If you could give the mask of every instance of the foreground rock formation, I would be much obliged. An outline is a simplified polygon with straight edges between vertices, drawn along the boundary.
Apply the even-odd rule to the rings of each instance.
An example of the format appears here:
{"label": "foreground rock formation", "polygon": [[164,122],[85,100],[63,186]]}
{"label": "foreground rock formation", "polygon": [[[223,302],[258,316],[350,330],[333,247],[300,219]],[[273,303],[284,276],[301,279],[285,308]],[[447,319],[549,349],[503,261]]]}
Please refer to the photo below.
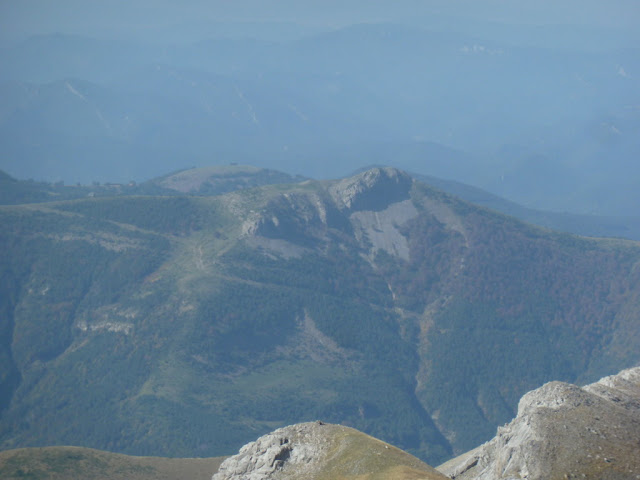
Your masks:
{"label": "foreground rock formation", "polygon": [[582,388],[562,382],[551,382],[523,396],[519,403],[517,417],[510,423],[498,429],[496,437],[480,447],[440,466],[438,470],[455,480],[488,480],[511,479],[546,480],[584,478],[615,480],[620,479],[640,479],[640,366],[619,373]]}
{"label": "foreground rock formation", "polygon": [[238,454],[225,460],[211,480],[266,480],[304,479],[315,480],[334,479],[383,480],[446,480],[444,476],[416,458],[388,444],[348,427],[315,422],[298,424],[278,429],[244,446]]}

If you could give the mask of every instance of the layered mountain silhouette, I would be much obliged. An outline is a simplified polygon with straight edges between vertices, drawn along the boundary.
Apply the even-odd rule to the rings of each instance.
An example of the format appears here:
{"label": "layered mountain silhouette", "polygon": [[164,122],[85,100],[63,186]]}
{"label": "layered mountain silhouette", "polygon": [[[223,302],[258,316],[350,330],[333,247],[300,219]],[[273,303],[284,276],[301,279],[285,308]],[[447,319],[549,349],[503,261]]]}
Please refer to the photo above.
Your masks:
{"label": "layered mountain silhouette", "polygon": [[258,24],[216,25],[196,42],[175,42],[164,36],[156,43],[119,39],[108,40],[56,33],[32,37],[0,49],[0,168],[21,178],[88,183],[95,181],[137,182],[189,165],[213,162],[258,162],[263,166],[321,178],[340,176],[367,163],[392,163],[396,167],[473,184],[520,203],[541,209],[610,215],[636,215],[639,138],[637,51],[633,38],[619,31],[550,26],[523,26],[503,30],[492,22],[475,34],[390,23],[369,22],[334,28],[311,29],[306,36],[282,36],[284,25],[270,24],[279,41],[263,39]]}
{"label": "layered mountain silhouette", "polygon": [[214,196],[172,195],[119,195],[1,207],[0,260],[1,269],[0,438],[2,448],[50,445],[79,445],[135,455],[206,456],[228,455],[258,436],[281,426],[322,418],[326,422],[353,427],[399,447],[435,465],[493,437],[496,427],[514,418],[521,395],[552,379],[584,384],[639,362],[640,248],[634,241],[587,238],[549,231],[472,204],[417,181],[404,172],[389,168],[374,168],[345,179],[257,186]]}

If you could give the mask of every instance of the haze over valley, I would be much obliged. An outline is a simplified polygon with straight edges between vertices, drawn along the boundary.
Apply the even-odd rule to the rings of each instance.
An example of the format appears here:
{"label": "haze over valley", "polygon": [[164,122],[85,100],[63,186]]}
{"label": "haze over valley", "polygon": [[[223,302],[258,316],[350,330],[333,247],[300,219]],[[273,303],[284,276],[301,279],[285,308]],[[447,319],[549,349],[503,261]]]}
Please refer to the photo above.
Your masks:
{"label": "haze over valley", "polygon": [[640,42],[638,6],[632,1],[535,2],[408,0],[396,2],[191,1],[181,2],[135,0],[129,3],[29,0],[0,6],[0,477],[57,480],[61,478],[214,479],[476,479],[637,478],[640,349]]}
{"label": "haze over valley", "polygon": [[390,4],[350,1],[343,4],[277,2],[269,8],[259,2],[190,2],[183,8],[138,0],[121,12],[107,2],[57,2],[55,8],[44,1],[35,0],[1,7],[5,33],[0,52],[0,168],[17,178],[75,183],[143,181],[182,168],[239,162],[317,178],[339,178],[367,165],[381,164],[471,184],[531,208],[585,214],[636,216],[640,112],[639,37],[634,23],[638,8],[633,2],[537,2],[535,6],[488,1],[481,7],[474,2],[404,1]]}

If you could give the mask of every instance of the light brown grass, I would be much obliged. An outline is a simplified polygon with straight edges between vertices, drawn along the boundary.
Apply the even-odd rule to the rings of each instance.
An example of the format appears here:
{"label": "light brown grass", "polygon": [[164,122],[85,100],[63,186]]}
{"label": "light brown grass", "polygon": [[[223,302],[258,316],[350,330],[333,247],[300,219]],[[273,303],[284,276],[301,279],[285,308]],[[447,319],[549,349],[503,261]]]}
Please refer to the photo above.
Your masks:
{"label": "light brown grass", "polygon": [[224,459],[223,457],[207,458],[179,458],[137,457],[78,447],[44,447],[42,448],[25,448],[0,452],[0,478],[4,480],[174,480],[209,480]]}

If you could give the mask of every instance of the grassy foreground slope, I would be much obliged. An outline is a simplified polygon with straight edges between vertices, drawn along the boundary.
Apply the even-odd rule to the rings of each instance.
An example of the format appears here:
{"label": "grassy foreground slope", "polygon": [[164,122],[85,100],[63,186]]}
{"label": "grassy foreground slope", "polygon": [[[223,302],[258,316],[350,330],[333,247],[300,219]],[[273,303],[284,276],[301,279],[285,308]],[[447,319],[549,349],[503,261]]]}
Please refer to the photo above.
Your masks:
{"label": "grassy foreground slope", "polygon": [[136,457],[79,447],[44,447],[42,448],[26,448],[0,452],[0,478],[7,480],[126,480],[209,480],[224,458],[178,458]]}

